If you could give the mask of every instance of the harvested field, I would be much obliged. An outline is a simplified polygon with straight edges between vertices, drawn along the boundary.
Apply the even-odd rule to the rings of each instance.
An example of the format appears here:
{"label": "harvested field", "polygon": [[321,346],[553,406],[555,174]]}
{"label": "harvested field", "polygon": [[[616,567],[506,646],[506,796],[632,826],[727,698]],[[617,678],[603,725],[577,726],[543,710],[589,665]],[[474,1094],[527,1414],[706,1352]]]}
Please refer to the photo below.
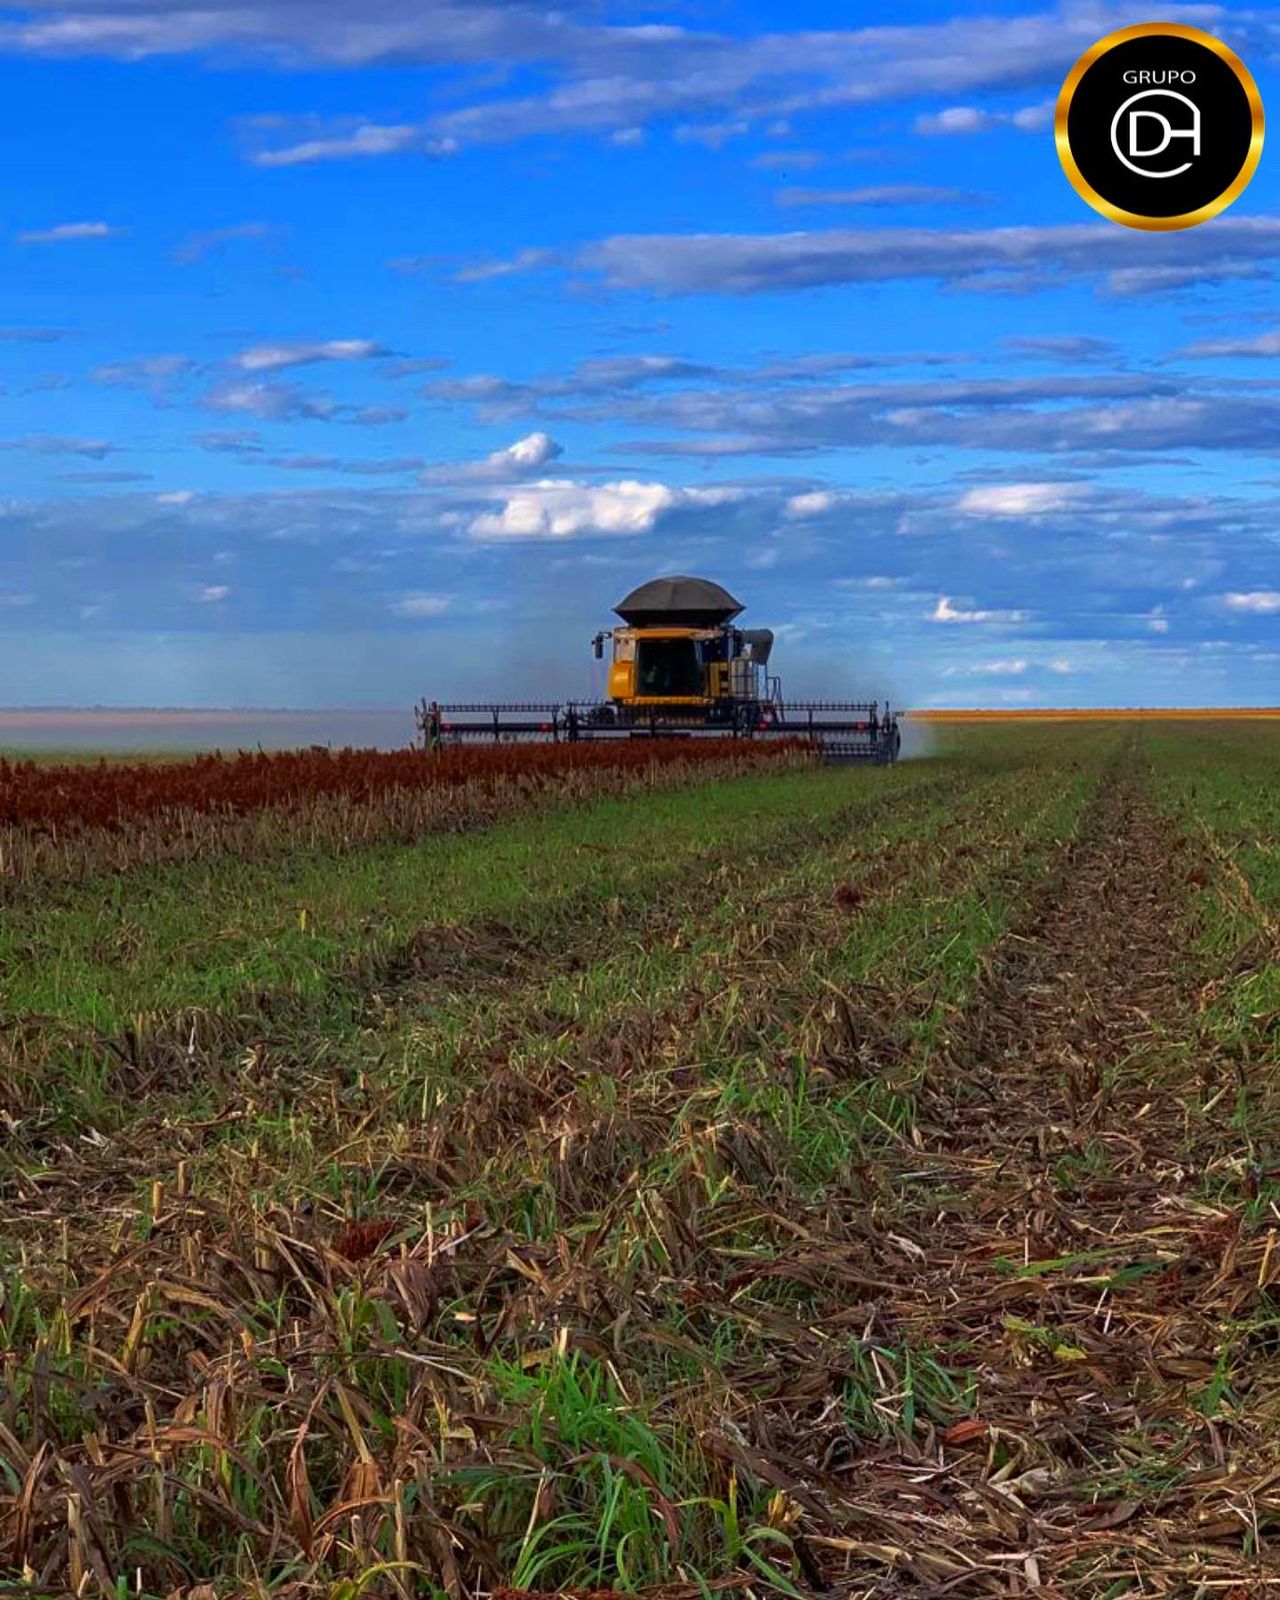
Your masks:
{"label": "harvested field", "polygon": [[48,857],[11,888],[0,945],[0,1563],[24,1594],[340,1597],[634,1591],[684,1596],[1254,1595],[1280,1585],[1277,1415],[1280,990],[1279,735],[1273,724],[1083,721],[945,732],[934,755],[887,770],[720,770],[617,791],[542,795],[535,812],[477,816],[461,835],[391,830],[334,846],[325,830],[242,852],[235,832],[182,855]]}
{"label": "harvested field", "polygon": [[1270,720],[1280,718],[1280,707],[1228,707],[1209,709],[1135,708],[1114,708],[938,709],[912,711],[911,721],[926,723],[1006,722],[1013,723],[1031,723],[1049,721],[1122,721],[1132,720],[1160,722],[1187,721],[1203,726],[1214,722]]}

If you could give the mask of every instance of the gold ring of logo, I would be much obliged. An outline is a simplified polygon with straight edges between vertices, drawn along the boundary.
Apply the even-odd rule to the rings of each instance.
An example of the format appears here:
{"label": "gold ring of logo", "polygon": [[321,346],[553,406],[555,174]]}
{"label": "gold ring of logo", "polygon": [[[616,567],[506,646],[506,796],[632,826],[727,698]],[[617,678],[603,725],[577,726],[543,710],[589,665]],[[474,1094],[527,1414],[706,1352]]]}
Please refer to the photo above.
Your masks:
{"label": "gold ring of logo", "polygon": [[[1061,163],[1075,191],[1095,210],[1116,223],[1147,231],[1171,231],[1193,227],[1214,217],[1231,205],[1247,187],[1260,161],[1264,136],[1264,112],[1257,85],[1245,64],[1222,41],[1196,28],[1174,23],[1152,23],[1128,27],[1110,33],[1093,45],[1074,65],[1060,90],[1055,113],[1055,142]],[[1099,194],[1084,178],[1070,149],[1067,126],[1070,108],[1077,86],[1092,65],[1116,46],[1130,40],[1155,36],[1172,36],[1192,41],[1211,51],[1229,67],[1246,94],[1251,114],[1251,140],[1244,164],[1229,186],[1217,197],[1193,211],[1178,216],[1150,217],[1123,209]]]}

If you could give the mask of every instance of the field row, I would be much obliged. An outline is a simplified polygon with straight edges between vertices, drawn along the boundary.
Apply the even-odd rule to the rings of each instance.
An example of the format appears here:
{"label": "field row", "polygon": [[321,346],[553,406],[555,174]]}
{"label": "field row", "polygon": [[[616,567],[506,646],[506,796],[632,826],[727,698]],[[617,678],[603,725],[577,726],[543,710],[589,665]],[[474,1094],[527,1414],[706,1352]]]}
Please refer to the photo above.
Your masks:
{"label": "field row", "polygon": [[3,931],[12,1115],[0,1170],[0,1236],[11,1253],[0,1308],[0,1546],[34,1592],[183,1592],[294,1597],[663,1588],[675,1598],[748,1583],[760,1594],[947,1592],[1210,1593],[1274,1577],[1265,1548],[1276,1403],[1269,1386],[1272,1184],[1252,1135],[1276,1129],[1274,988],[1277,818],[1267,756],[1230,728],[1208,745],[1173,732],[1084,725],[971,733],[949,751],[886,771],[785,771],[557,808],[477,834],[263,863],[207,860],[132,874],[110,898],[85,885],[17,908]]}

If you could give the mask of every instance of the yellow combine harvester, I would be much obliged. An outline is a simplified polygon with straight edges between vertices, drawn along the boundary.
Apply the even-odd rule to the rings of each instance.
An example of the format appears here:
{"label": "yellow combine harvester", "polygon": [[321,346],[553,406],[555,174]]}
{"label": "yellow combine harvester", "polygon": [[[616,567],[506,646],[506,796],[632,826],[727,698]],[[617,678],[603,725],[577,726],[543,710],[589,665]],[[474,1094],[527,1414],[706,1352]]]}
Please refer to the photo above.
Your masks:
{"label": "yellow combine harvester", "polygon": [[415,712],[427,748],[474,740],[575,740],[628,737],[801,737],[818,744],[829,761],[893,762],[901,749],[897,715],[873,702],[826,701],[786,702],[768,667],[773,644],[772,631],[735,626],[744,606],[717,583],[693,576],[655,578],[634,590],[614,607],[624,626],[598,632],[593,641],[595,657],[603,660],[606,643],[612,644],[607,700],[595,702],[454,704],[422,701]]}

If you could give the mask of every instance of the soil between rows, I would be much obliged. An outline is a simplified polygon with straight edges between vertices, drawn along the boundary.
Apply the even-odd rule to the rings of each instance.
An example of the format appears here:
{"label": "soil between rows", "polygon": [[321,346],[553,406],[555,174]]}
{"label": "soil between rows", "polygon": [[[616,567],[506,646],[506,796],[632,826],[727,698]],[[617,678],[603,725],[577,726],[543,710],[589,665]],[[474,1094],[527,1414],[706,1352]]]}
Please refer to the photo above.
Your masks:
{"label": "soil between rows", "polygon": [[[465,1507],[452,1504],[449,1474],[522,1467],[515,1411],[496,1415],[492,1352],[514,1350],[531,1364],[549,1337],[647,1389],[664,1437],[695,1453],[698,1493],[738,1480],[792,1541],[791,1582],[842,1596],[1252,1594],[1279,1575],[1265,1547],[1280,1504],[1272,1362],[1280,1313],[1271,1309],[1272,1235],[1248,1224],[1246,1155],[1228,1114],[1240,1067],[1201,1043],[1181,915],[1209,864],[1154,811],[1141,758],[1132,749],[1104,780],[1075,843],[1063,847],[1036,909],[996,946],[974,996],[931,1061],[859,1049],[807,1064],[839,1096],[878,1069],[914,1091],[912,1130],[837,1156],[829,1184],[808,1184],[748,1139],[754,1124],[727,1116],[685,1140],[670,1179],[628,1177],[599,1221],[517,1241],[511,1215],[467,1207],[445,1224],[437,1264],[381,1252],[385,1223],[356,1224],[331,1251],[274,1212],[216,1243],[190,1234],[186,1192],[155,1200],[149,1237],[76,1291],[64,1313],[78,1343],[115,1376],[78,1402],[102,1410],[101,1428],[55,1446],[47,1371],[38,1371],[35,1430],[10,1446],[24,1490],[2,1531],[48,1581],[65,1569],[110,1571],[117,1531],[183,1507],[266,1541],[267,1508],[230,1495],[224,1470],[189,1461],[193,1444],[248,1440],[266,1490],[292,1486],[271,1539],[319,1564],[278,1593],[333,1594],[318,1573],[351,1506],[354,1568],[371,1567],[407,1482],[422,1504],[396,1540],[435,1571],[434,1517],[451,1530],[440,1570],[469,1572],[460,1594],[510,1579]],[[395,1307],[398,1327],[340,1355],[352,1305]],[[649,1380],[662,1347],[701,1365],[664,1402]],[[289,1312],[273,1335],[250,1334],[245,1308],[276,1295]],[[924,1369],[952,1371],[964,1403],[930,1404],[920,1385]],[[880,1381],[863,1385],[880,1416],[850,1421],[859,1350]],[[432,1417],[460,1417],[476,1437],[453,1432],[428,1451]],[[396,1447],[379,1445],[374,1409],[394,1406]],[[741,1177],[711,1215],[704,1180]],[[625,1151],[602,1142],[601,1166],[623,1179]],[[476,1349],[440,1324],[461,1306]],[[390,1400],[392,1371],[410,1375],[409,1397]],[[628,1286],[625,1267],[651,1255],[656,1266]],[[89,1521],[89,1534],[71,1529],[72,1500]],[[325,1399],[341,1371],[341,1414]]]}
{"label": "soil between rows", "polygon": [[1280,1552],[1269,1549],[1268,1531],[1280,1525],[1280,1453],[1275,1436],[1274,1233],[1244,1226],[1244,1206],[1208,1202],[1208,1179],[1247,1172],[1243,1138],[1228,1127],[1229,1107],[1202,1114],[1237,1068],[1207,1055],[1199,1037],[1179,928],[1188,885],[1204,882],[1192,848],[1154,808],[1136,750],[1105,782],[1056,884],[1031,922],[1002,940],[949,1048],[923,1085],[916,1150],[906,1154],[877,1220],[883,1277],[895,1248],[902,1287],[892,1306],[897,1330],[918,1347],[947,1348],[979,1378],[975,1415],[933,1433],[924,1447],[877,1451],[840,1470],[836,1498],[861,1530],[825,1529],[813,1541],[838,1584],[857,1593],[1251,1594],[1280,1580]]}

